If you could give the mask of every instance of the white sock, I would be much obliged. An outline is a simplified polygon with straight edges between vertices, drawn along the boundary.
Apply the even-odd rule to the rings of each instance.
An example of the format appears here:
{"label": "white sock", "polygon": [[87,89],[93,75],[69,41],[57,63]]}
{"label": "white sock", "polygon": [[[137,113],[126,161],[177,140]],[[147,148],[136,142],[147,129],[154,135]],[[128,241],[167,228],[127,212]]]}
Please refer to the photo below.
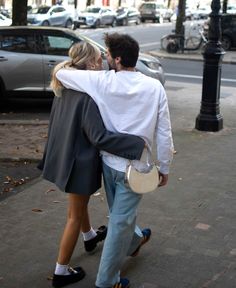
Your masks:
{"label": "white sock", "polygon": [[68,269],[70,267],[67,265],[62,265],[58,263],[56,263],[55,274],[58,275],[67,275],[71,274]]}
{"label": "white sock", "polygon": [[83,237],[84,241],[87,241],[93,239],[95,237],[96,237],[97,234],[95,230],[91,227],[90,231],[85,233],[82,232]]}

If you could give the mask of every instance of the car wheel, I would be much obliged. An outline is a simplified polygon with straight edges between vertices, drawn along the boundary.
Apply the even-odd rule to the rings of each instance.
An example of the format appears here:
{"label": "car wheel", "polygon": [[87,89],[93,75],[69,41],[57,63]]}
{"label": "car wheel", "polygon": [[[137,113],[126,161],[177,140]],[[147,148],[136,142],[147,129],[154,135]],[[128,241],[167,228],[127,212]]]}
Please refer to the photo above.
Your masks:
{"label": "car wheel", "polygon": [[66,22],[65,27],[71,29],[72,29],[73,23],[71,19],[68,19]]}
{"label": "car wheel", "polygon": [[123,26],[127,26],[128,25],[128,21],[126,17],[124,20],[123,18],[122,24]]}
{"label": "car wheel", "polygon": [[93,27],[96,28],[100,27],[100,20],[99,19],[97,20],[96,21]]}
{"label": "car wheel", "polygon": [[158,23],[162,24],[164,21],[163,16],[160,16],[158,19]]}
{"label": "car wheel", "polygon": [[139,17],[136,21],[136,25],[138,25],[142,22],[141,21]]}
{"label": "car wheel", "polygon": [[73,30],[75,30],[80,27],[80,24],[78,22],[74,21],[72,27]]}
{"label": "car wheel", "polygon": [[42,26],[50,26],[49,21],[45,20],[44,22],[43,20]]}
{"label": "car wheel", "polygon": [[141,22],[144,23],[145,23],[145,19],[141,18]]}
{"label": "car wheel", "polygon": [[0,96],[1,94],[0,99],[0,103],[2,103],[6,102],[5,91],[4,84],[2,80],[0,78]]}
{"label": "car wheel", "polygon": [[111,25],[112,27],[116,27],[117,26],[117,22],[116,19],[114,19]]}
{"label": "car wheel", "polygon": [[231,40],[228,36],[222,35],[222,40],[221,41],[223,49],[227,51],[228,50],[230,50],[231,46],[232,45]]}

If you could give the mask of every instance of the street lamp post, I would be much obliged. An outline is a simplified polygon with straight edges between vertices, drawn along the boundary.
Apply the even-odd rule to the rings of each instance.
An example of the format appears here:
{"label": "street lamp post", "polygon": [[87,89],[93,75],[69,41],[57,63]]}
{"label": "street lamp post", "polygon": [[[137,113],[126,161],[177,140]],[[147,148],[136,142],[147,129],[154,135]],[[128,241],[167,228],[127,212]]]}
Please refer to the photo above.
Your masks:
{"label": "street lamp post", "polygon": [[223,55],[225,54],[220,41],[221,33],[221,27],[220,23],[221,19],[220,10],[220,0],[212,0],[211,7],[212,11],[210,14],[210,19],[208,35],[208,41],[206,45],[203,53],[204,61],[203,80],[202,89],[202,98],[200,112],[196,119],[195,129],[202,131],[210,131],[215,132],[221,130],[223,127],[223,118],[220,112],[219,100],[220,94],[221,72]]}

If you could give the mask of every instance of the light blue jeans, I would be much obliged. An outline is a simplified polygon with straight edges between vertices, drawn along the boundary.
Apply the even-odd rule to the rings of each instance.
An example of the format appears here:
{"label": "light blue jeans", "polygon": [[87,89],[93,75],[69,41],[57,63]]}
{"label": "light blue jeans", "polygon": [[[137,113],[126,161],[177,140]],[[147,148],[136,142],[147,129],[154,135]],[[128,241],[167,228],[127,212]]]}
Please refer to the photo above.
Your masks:
{"label": "light blue jeans", "polygon": [[133,192],[125,185],[125,173],[114,170],[103,163],[103,174],[104,182],[110,214],[108,228],[108,232],[105,240],[96,281],[96,286],[102,288],[110,288],[116,283],[120,281],[120,269],[127,255],[132,254],[141,242],[143,236],[141,231],[136,224],[137,207],[142,197],[141,195]]}

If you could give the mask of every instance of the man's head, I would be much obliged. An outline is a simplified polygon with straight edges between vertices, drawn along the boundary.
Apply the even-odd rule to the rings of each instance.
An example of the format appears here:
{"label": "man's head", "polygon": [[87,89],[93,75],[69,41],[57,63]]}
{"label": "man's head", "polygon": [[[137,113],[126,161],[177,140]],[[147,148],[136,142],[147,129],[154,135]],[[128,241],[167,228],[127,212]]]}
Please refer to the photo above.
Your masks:
{"label": "man's head", "polygon": [[134,68],[138,59],[139,53],[139,45],[137,41],[130,36],[126,34],[113,33],[111,34],[106,33],[104,37],[105,44],[108,50],[107,56],[107,60],[110,67],[111,68],[117,70],[125,69],[130,68]]}

